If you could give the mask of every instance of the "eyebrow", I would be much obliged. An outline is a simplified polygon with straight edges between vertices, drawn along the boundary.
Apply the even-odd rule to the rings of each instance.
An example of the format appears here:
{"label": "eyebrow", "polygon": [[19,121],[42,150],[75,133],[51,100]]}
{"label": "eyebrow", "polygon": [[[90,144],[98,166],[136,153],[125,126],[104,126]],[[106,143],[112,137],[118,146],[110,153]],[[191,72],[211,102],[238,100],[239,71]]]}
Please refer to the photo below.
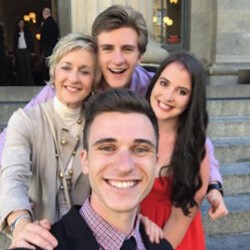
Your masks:
{"label": "eyebrow", "polygon": [[[114,138],[109,137],[107,138],[103,138],[98,140],[92,144],[92,146],[96,146],[104,143],[116,142],[118,141]],[[146,139],[143,139],[139,138],[141,139],[136,139],[132,142],[136,143],[143,144],[143,143],[148,145],[154,148],[157,146],[151,141]]]}
{"label": "eyebrow", "polygon": [[[61,64],[73,65],[72,64],[74,63],[67,61],[62,61]],[[83,64],[79,66],[81,67],[79,68],[91,68],[89,65]]]}
{"label": "eyebrow", "polygon": [[116,142],[117,140],[113,138],[104,138],[100,139],[96,141],[92,144],[92,146],[96,146],[104,143]]}
{"label": "eyebrow", "polygon": [[[171,81],[170,81],[166,78],[162,76],[158,79],[160,80],[164,80],[169,83],[171,83]],[[187,90],[189,93],[190,91],[190,89],[183,86],[178,86],[178,88],[181,88]]]}
{"label": "eyebrow", "polygon": [[[114,44],[106,43],[102,43],[104,44],[99,43],[98,47],[104,48],[105,47],[115,47],[115,45]],[[127,47],[135,48],[137,47],[133,44],[124,44],[121,46],[122,48]]]}

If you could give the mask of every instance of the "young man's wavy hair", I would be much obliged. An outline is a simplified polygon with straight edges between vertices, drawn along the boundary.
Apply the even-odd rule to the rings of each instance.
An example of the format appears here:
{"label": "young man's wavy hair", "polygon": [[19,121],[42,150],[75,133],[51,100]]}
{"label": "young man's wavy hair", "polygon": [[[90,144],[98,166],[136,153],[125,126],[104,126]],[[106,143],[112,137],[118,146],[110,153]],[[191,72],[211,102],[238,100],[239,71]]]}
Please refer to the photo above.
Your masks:
{"label": "young man's wavy hair", "polygon": [[92,28],[92,35],[97,38],[100,33],[105,31],[109,31],[120,28],[127,27],[134,29],[138,35],[138,48],[140,52],[140,55],[144,54],[148,41],[148,34],[147,29],[146,22],[142,14],[129,6],[117,5],[112,5],[99,14],[94,21]]}
{"label": "young man's wavy hair", "polygon": [[177,135],[173,152],[169,165],[169,169],[173,175],[173,182],[171,194],[171,198],[173,205],[182,209],[185,215],[189,215],[189,209],[197,204],[194,199],[195,193],[202,187],[202,182],[199,171],[201,163],[205,155],[205,148],[206,132],[208,121],[208,117],[206,105],[206,73],[204,68],[200,62],[194,56],[187,52],[180,52],[174,53],[164,60],[153,78],[148,90],[146,97],[149,102],[150,100],[150,96],[155,84],[163,71],[167,66],[174,62],[183,65],[185,69],[189,72],[191,78],[192,88],[190,100],[184,112],[180,116],[177,131]]}

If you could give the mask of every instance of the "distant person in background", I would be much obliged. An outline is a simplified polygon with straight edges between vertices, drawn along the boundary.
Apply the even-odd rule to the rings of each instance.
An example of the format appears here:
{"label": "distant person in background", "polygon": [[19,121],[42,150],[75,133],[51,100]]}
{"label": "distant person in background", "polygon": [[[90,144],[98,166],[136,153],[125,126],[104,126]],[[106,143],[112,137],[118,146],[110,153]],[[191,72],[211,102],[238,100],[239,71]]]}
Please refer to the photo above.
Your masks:
{"label": "distant person in background", "polygon": [[23,19],[19,19],[16,25],[14,33],[13,44],[13,50],[16,60],[16,64],[18,76],[18,80],[17,85],[25,86],[26,85],[28,86],[33,85],[32,66],[32,55],[34,55],[34,44],[32,36],[30,31],[26,25],[25,26],[25,22]]}
{"label": "distant person in background", "polygon": [[3,29],[4,21],[2,17],[0,17],[0,86],[6,85],[8,78],[7,58],[6,53],[5,45],[4,40],[4,33]]}
{"label": "distant person in background", "polygon": [[42,55],[44,58],[44,79],[45,81],[49,81],[49,69],[47,65],[47,59],[52,53],[52,51],[59,38],[59,31],[57,23],[53,18],[51,15],[51,10],[48,8],[44,8],[42,12],[42,14],[44,21],[42,22],[41,29],[41,44],[40,42]]}

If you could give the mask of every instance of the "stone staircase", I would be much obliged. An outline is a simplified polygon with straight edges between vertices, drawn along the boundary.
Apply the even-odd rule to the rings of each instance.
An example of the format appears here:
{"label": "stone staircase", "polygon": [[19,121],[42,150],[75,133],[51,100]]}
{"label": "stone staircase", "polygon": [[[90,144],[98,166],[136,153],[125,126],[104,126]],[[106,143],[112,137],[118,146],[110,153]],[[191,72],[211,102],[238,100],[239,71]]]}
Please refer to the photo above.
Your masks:
{"label": "stone staircase", "polygon": [[13,87],[3,86],[5,87],[0,87],[0,131],[2,131],[5,126],[6,126],[10,116],[12,115],[12,113],[20,107],[22,107],[34,97],[42,88],[42,87],[35,86],[37,87],[24,86],[26,87]]}
{"label": "stone staircase", "polygon": [[[215,154],[220,163],[220,170],[223,176],[224,184],[225,200],[230,213],[227,217],[214,222],[209,219],[207,215],[208,205],[206,200],[202,206],[203,217],[207,238],[207,250],[221,250],[225,249],[230,250],[240,249],[243,250],[250,249],[250,85],[220,85],[216,86],[210,85],[208,88],[208,106],[210,118],[208,134],[212,140],[215,147]],[[8,120],[13,111],[20,107],[24,106],[43,87],[0,87],[0,132],[6,125]],[[7,242],[1,241],[4,237],[0,234],[0,250],[6,249]]]}
{"label": "stone staircase", "polygon": [[215,154],[220,163],[220,171],[223,176],[224,184],[225,201],[230,213],[227,217],[213,222],[207,217],[208,204],[205,200],[202,206],[203,217],[207,238],[207,250],[221,250],[225,249],[230,250],[240,249],[243,250],[250,249],[250,85],[245,85],[211,86],[208,87],[208,107],[210,120],[208,130],[208,136],[212,139],[215,149]]}
{"label": "stone staircase", "polygon": [[[22,107],[28,102],[39,92],[42,87],[11,87],[3,86],[5,87],[0,87],[0,131],[2,131],[4,127],[6,127],[8,120],[12,113],[20,107]],[[7,249],[10,243],[10,239],[8,238],[0,232],[0,250],[4,250]]]}

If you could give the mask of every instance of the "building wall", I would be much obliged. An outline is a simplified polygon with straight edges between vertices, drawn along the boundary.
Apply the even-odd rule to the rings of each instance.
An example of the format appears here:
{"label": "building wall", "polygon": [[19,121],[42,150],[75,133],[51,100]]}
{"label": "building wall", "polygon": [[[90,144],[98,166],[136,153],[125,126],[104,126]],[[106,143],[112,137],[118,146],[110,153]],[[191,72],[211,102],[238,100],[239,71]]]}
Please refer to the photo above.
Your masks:
{"label": "building wall", "polygon": [[56,11],[55,11],[57,15],[56,18],[58,22],[58,24],[60,28],[60,35],[63,36],[67,34],[72,31],[71,22],[72,24],[71,19],[72,19],[71,14],[71,6],[70,1],[66,0],[57,0],[55,8],[56,8]]}
{"label": "building wall", "polygon": [[[207,65],[211,75],[227,75],[229,80],[231,76],[231,83],[237,80],[238,69],[243,69],[250,68],[250,0],[192,0],[190,10],[190,28],[189,32],[190,36],[190,51],[193,53]],[[78,0],[70,1],[62,0],[65,11],[61,11],[60,27],[68,27],[61,33],[63,34],[69,30],[90,33],[92,24],[97,15],[106,8],[113,4],[119,4],[130,5],[143,14],[147,22],[149,33],[153,38],[153,1],[149,0]],[[69,9],[72,17],[68,21],[69,14],[65,14]],[[70,6],[67,6],[67,1]]]}
{"label": "building wall", "polygon": [[208,0],[191,0],[190,27],[190,49],[198,58],[202,59],[205,64],[209,64],[213,61],[214,41],[215,39],[214,28],[216,21],[216,14],[214,6],[214,1]]}
{"label": "building wall", "polygon": [[88,33],[89,35],[91,32],[91,27],[94,20],[97,15],[105,9],[110,6],[114,4],[130,5],[131,6],[142,13],[147,21],[148,25],[148,29],[152,35],[153,26],[152,19],[153,14],[152,11],[153,7],[152,6],[152,1],[136,0],[75,0],[71,2],[71,13],[72,27],[72,31]]}
{"label": "building wall", "polygon": [[216,30],[217,35],[216,38],[216,51],[215,62],[218,63],[225,63],[223,62],[232,63],[242,63],[246,62],[250,63],[250,0],[217,0],[217,10],[218,14]]}

